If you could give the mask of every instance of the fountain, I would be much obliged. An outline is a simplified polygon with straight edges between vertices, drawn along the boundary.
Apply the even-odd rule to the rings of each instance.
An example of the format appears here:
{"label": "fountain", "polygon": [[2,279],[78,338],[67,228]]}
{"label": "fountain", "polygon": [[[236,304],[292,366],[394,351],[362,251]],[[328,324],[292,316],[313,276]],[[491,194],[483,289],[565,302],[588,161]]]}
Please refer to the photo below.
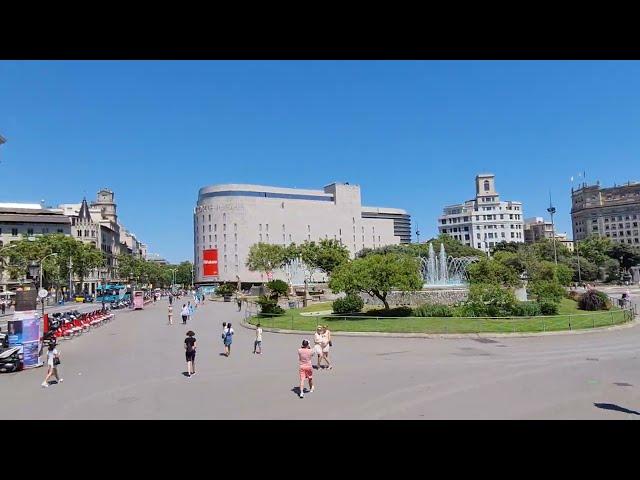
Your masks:
{"label": "fountain", "polygon": [[421,272],[423,280],[423,288],[460,287],[465,286],[468,282],[467,269],[470,264],[477,261],[477,257],[461,257],[455,258],[447,255],[443,244],[441,244],[438,256],[436,257],[433,246],[434,245],[430,244],[427,258],[421,257]]}
{"label": "fountain", "polygon": [[[424,285],[421,290],[413,292],[390,291],[388,300],[391,305],[400,306],[400,305],[415,306],[426,303],[433,304],[445,304],[449,305],[456,304],[467,299],[468,293],[468,278],[467,269],[470,264],[477,261],[477,257],[457,257],[448,256],[445,250],[444,243],[440,245],[439,253],[436,255],[433,245],[429,244],[427,257],[420,257],[420,271]],[[367,296],[363,295],[366,304],[380,305],[382,303]]]}

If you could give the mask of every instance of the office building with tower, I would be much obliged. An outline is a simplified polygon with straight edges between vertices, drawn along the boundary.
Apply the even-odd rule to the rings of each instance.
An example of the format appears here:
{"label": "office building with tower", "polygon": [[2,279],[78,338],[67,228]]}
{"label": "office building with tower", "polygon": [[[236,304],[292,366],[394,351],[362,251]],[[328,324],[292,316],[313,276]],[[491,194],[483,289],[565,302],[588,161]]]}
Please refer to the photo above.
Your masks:
{"label": "office building with tower", "polygon": [[[248,252],[252,245],[260,242],[283,245],[296,244],[323,239],[336,239],[348,249],[352,257],[363,248],[375,248],[391,244],[410,243],[411,239],[410,217],[404,209],[362,206],[360,186],[347,183],[333,183],[320,190],[312,190],[241,184],[225,184],[208,186],[200,189],[197,204],[194,210],[194,245],[195,283],[200,284],[223,282],[262,282],[269,281],[259,272],[250,272],[245,265]],[[273,277],[285,279],[282,272],[274,272]]]}
{"label": "office building with tower", "polygon": [[495,188],[495,174],[478,174],[476,178],[476,197],[459,204],[445,206],[442,214],[438,219],[438,229],[440,233],[449,235],[463,244],[487,252],[495,245],[502,242],[509,242],[524,243],[524,227],[522,203],[517,201],[501,201],[500,197]]}

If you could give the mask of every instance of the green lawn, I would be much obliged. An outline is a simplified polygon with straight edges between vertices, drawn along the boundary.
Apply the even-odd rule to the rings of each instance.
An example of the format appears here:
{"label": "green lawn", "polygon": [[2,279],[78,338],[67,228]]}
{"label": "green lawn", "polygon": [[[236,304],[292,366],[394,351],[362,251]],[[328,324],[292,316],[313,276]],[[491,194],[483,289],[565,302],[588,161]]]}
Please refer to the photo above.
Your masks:
{"label": "green lawn", "polygon": [[564,298],[559,309],[559,315],[551,317],[517,317],[502,319],[465,318],[451,317],[445,318],[433,317],[427,318],[417,317],[391,318],[328,316],[300,316],[301,311],[316,311],[329,310],[331,303],[327,302],[311,305],[304,309],[292,309],[279,316],[262,316],[249,319],[252,324],[259,323],[264,327],[308,331],[314,331],[318,324],[327,325],[334,332],[346,331],[412,333],[482,333],[534,332],[582,329],[614,325],[630,320],[629,315],[619,309],[601,312],[584,312],[577,309],[576,302]]}

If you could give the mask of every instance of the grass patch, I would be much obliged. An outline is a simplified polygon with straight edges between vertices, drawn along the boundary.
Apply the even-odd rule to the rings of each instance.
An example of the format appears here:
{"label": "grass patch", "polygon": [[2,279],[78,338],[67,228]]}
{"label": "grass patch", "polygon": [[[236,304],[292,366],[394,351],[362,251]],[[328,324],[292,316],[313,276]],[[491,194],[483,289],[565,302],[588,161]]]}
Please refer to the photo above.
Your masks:
{"label": "grass patch", "polygon": [[616,309],[610,311],[586,312],[577,309],[577,304],[572,300],[564,298],[559,308],[559,315],[548,317],[516,317],[501,319],[447,317],[418,317],[388,318],[336,316],[327,315],[311,317],[299,315],[303,312],[329,310],[332,304],[328,302],[311,305],[304,309],[288,309],[285,314],[277,316],[262,316],[249,318],[249,323],[254,324],[259,322],[264,327],[308,331],[314,331],[319,324],[328,326],[334,332],[378,332],[401,333],[492,333],[535,332],[584,329],[615,325],[631,320],[628,312]]}

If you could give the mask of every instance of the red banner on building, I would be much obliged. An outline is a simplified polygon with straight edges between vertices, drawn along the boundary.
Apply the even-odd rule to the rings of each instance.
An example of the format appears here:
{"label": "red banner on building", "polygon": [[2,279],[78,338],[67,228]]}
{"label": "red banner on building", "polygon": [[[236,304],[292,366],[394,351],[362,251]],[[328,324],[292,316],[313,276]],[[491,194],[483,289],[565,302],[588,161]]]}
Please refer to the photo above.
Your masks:
{"label": "red banner on building", "polygon": [[203,250],[203,276],[218,276],[218,249],[209,249],[207,250]]}

